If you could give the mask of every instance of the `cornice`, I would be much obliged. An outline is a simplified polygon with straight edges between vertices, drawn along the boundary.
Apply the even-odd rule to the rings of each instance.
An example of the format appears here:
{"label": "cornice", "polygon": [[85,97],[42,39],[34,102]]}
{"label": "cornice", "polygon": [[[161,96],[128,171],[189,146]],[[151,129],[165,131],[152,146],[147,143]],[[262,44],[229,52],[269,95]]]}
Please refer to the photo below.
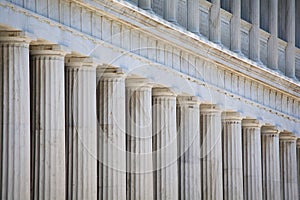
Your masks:
{"label": "cornice", "polygon": [[[266,85],[271,88],[281,90],[284,94],[292,95],[296,98],[300,98],[300,87],[298,82],[270,69],[243,56],[235,53],[223,47],[217,45],[200,36],[194,34],[187,31],[182,28],[177,26],[162,19],[156,15],[143,10],[123,0],[102,1],[90,0],[73,0],[76,2],[91,9],[101,13],[107,15],[113,19],[125,23],[129,26],[134,27],[139,27],[139,31],[169,43],[177,48],[182,49],[195,56],[198,56],[207,61],[213,62],[221,67],[239,74]],[[154,28],[148,28],[150,27],[156,27]]]}

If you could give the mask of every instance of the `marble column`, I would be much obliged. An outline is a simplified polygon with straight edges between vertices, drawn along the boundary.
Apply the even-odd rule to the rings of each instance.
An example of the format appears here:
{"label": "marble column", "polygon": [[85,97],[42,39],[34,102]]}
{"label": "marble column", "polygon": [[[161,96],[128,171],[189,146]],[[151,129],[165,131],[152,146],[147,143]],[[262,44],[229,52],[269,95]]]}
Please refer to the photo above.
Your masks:
{"label": "marble column", "polygon": [[297,172],[296,141],[296,136],[291,133],[287,132],[282,132],[284,133],[280,133],[280,161],[281,183],[281,199],[288,200],[294,200],[298,198],[298,193]]}
{"label": "marble column", "polygon": [[200,153],[201,161],[202,176],[202,180],[201,187],[202,191],[201,195],[203,200],[212,200],[216,199],[221,200],[223,199],[223,180],[222,173],[223,175],[222,160],[222,146],[221,129],[222,125],[221,120],[221,110],[217,109],[215,105],[207,104],[202,104],[200,107],[200,141],[201,141],[200,145],[201,149]]}
{"label": "marble column", "polygon": [[298,183],[298,194],[299,198],[297,199],[300,199],[300,140],[298,137],[297,142],[297,146],[296,144],[297,150],[297,173],[298,181],[297,179]]}
{"label": "marble column", "polygon": [[176,120],[176,95],[167,88],[154,88],[152,96],[152,115],[153,125],[152,129],[153,139],[153,151],[154,173],[154,199],[158,200],[173,199],[178,199],[178,181],[177,150],[177,143]]}
{"label": "marble column", "polygon": [[223,130],[222,134],[223,148],[223,168],[224,200],[238,200],[243,199],[243,180],[242,145],[242,129],[241,127],[242,119],[238,113],[230,111],[222,113],[222,122]]}
{"label": "marble column", "polygon": [[178,0],[164,0],[164,19],[168,21],[176,24],[177,22],[177,16],[178,4]]}
{"label": "marble column", "polygon": [[212,5],[211,5],[209,17],[209,38],[212,42],[219,43],[221,42],[221,32],[220,9],[220,0],[211,0]]}
{"label": "marble column", "polygon": [[263,199],[268,200],[280,200],[280,175],[279,142],[279,133],[275,126],[268,125],[264,125],[261,130],[262,156],[262,183]]}
{"label": "marble column", "polygon": [[67,199],[83,199],[96,200],[97,196],[97,128],[96,105],[96,67],[90,58],[84,57],[70,57],[66,59],[66,137],[66,148],[67,152],[66,156],[67,168]]}
{"label": "marble column", "polygon": [[250,3],[250,22],[252,25],[252,26],[249,33],[249,58],[255,61],[256,61],[260,62],[260,54],[259,56],[260,48],[260,33],[259,35],[260,27],[260,1],[258,0],[251,0]]}
{"label": "marble column", "polygon": [[152,146],[152,87],[146,79],[136,78],[128,78],[126,81],[126,129],[127,137],[126,135],[127,163],[127,200],[153,200],[153,169]]}
{"label": "marble column", "polygon": [[194,97],[181,96],[177,98],[177,113],[176,111],[177,119],[178,145],[178,154],[179,158],[178,162],[179,178],[179,200],[197,200],[201,199],[201,195],[200,162],[200,119],[199,104]]}
{"label": "marble column", "polygon": [[268,21],[269,27],[270,37],[268,41],[268,67],[274,70],[278,70],[278,0],[269,0],[269,12]]}
{"label": "marble column", "polygon": [[138,0],[138,6],[143,9],[149,11],[151,11],[152,10],[151,5],[151,0]]}
{"label": "marble column", "polygon": [[244,171],[243,169],[244,177],[244,200],[250,200],[254,199],[257,200],[262,200],[262,179],[261,156],[261,136],[260,129],[261,125],[256,120],[252,119],[244,119],[242,122],[243,154],[243,165]]}
{"label": "marble column", "polygon": [[32,150],[31,155],[32,163],[32,199],[57,199],[65,200],[65,184],[66,180],[65,167],[65,89],[64,58],[65,54],[57,45],[35,45],[31,47],[30,56],[31,100],[31,142]]}
{"label": "marble column", "polygon": [[232,16],[230,24],[230,41],[231,39],[230,48],[231,50],[237,53],[241,53],[241,30],[240,26],[241,22],[241,0],[231,0],[231,8]]}
{"label": "marble column", "polygon": [[98,129],[98,137],[97,141],[98,153],[98,196],[98,200],[126,200],[126,148],[125,119],[125,79],[124,74],[117,69],[113,68],[99,68],[97,71],[97,107]]}
{"label": "marble column", "polygon": [[285,23],[286,37],[287,45],[285,53],[286,57],[285,61],[285,75],[291,78],[294,78],[295,76],[295,0],[287,0],[286,3],[286,25]]}
{"label": "marble column", "polygon": [[200,13],[199,0],[187,0],[187,30],[196,34],[199,34],[200,18]]}
{"label": "marble column", "polygon": [[0,119],[1,123],[0,130],[0,199],[19,199],[30,200],[30,122],[29,118],[30,114],[29,77],[29,40],[20,32],[14,31],[16,32],[0,32],[0,105]]}

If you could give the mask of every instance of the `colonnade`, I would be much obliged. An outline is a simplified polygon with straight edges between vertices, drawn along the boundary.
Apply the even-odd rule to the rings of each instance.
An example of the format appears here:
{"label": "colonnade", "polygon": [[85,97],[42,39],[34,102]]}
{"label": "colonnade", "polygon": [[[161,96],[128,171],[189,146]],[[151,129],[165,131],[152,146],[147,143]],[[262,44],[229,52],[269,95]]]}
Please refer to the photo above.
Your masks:
{"label": "colonnade", "polygon": [[[268,32],[270,35],[267,41],[267,63],[263,63],[272,70],[279,70],[278,62],[278,46],[279,38],[284,40],[287,44],[285,48],[285,58],[284,71],[281,72],[291,78],[295,78],[295,41],[297,36],[295,33],[296,21],[297,21],[295,13],[295,0],[282,1],[278,0],[209,0],[211,5],[209,8],[209,30],[208,39],[215,43],[221,44],[221,5],[222,1],[225,1],[228,6],[228,10],[231,14],[230,25],[230,44],[229,49],[237,53],[241,54],[241,20],[243,19],[252,25],[249,32],[249,53],[248,58],[256,62],[261,63],[260,52],[260,30],[263,29]],[[200,13],[200,7],[206,0],[201,1],[197,0],[187,0],[187,11],[186,15],[187,25],[185,28],[189,31],[198,34],[202,34],[200,24],[201,18]],[[163,8],[163,16],[165,20],[177,24],[177,20],[178,0],[165,0]],[[151,11],[153,0],[135,0],[138,6],[146,10]],[[261,26],[261,20],[267,21],[265,25]],[[285,6],[278,6],[281,4],[285,4]],[[261,7],[261,5],[268,5],[265,7]],[[282,30],[279,34],[278,29]],[[278,17],[282,20],[279,22]]]}
{"label": "colonnade", "polygon": [[1,159],[0,194],[2,199],[125,199],[277,199],[298,199],[299,155],[300,147],[295,134],[285,131],[281,132],[273,125],[263,123],[251,118],[241,117],[238,112],[221,109],[216,105],[197,101],[196,97],[175,94],[170,88],[159,86],[145,79],[126,75],[117,68],[103,65],[99,66],[90,58],[67,53],[57,45],[51,45],[38,42],[31,42],[19,32],[1,32],[0,42],[1,62],[0,78],[1,120]]}

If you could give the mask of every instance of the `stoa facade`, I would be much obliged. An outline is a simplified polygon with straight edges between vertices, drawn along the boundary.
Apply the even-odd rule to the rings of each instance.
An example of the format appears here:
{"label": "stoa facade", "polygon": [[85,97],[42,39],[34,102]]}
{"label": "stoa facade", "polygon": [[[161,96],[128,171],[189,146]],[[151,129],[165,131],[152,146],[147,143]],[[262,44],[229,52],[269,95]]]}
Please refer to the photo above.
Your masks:
{"label": "stoa facade", "polygon": [[269,199],[299,199],[300,173],[300,65],[300,0],[128,0],[0,0],[0,193],[1,199],[54,199],[119,200],[174,200]]}

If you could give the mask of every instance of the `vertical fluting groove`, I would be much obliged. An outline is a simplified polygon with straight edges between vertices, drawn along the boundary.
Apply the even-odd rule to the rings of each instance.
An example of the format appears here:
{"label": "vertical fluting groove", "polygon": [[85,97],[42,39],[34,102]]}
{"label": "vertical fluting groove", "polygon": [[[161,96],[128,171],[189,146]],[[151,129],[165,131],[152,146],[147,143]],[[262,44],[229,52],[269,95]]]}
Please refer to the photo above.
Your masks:
{"label": "vertical fluting groove", "polygon": [[262,129],[261,133],[262,147],[262,183],[263,195],[263,199],[269,200],[273,200],[280,199],[280,171],[279,148],[279,132],[272,126],[263,126]]}
{"label": "vertical fluting groove", "polygon": [[247,200],[255,199],[259,200],[262,199],[262,179],[261,156],[261,141],[260,126],[256,120],[248,119],[244,119],[242,125],[243,150],[243,164],[244,172],[243,170],[244,186],[244,199]]}
{"label": "vertical fluting groove", "polygon": [[153,200],[153,174],[152,151],[152,102],[151,104],[152,96],[151,86],[149,85],[141,79],[128,79],[126,82],[126,131],[127,166],[127,200],[137,200],[141,199],[148,200]]}
{"label": "vertical fluting groove", "polygon": [[98,150],[98,200],[126,200],[126,155],[125,142],[126,144],[125,135],[125,85],[124,76],[113,72],[103,71],[100,68],[97,72],[97,104],[98,126],[97,144]]}
{"label": "vertical fluting groove", "polygon": [[201,155],[202,180],[201,187],[202,185],[201,193],[202,199],[208,200],[213,199],[223,199],[223,178],[222,160],[221,125],[221,115],[220,111],[214,105],[204,104],[200,106],[200,119],[201,123],[200,136],[200,141],[202,142],[201,149]]}
{"label": "vertical fluting groove", "polygon": [[32,199],[65,199],[65,126],[65,102],[64,65],[64,53],[58,51],[46,50],[32,50],[31,55],[31,64],[30,62],[31,74],[30,78],[33,84],[31,86],[31,117],[32,121],[31,136],[32,147],[36,148],[31,150],[32,162],[32,172],[34,172],[31,177],[32,185]]}
{"label": "vertical fluting groove", "polygon": [[231,112],[225,112],[222,117],[223,133],[222,132],[223,144],[223,165],[224,199],[231,200],[236,200],[243,199],[243,173],[242,156],[243,158],[242,151],[242,138],[241,119],[237,113]]}
{"label": "vertical fluting groove", "polygon": [[0,135],[0,199],[30,199],[30,123],[29,118],[30,114],[29,77],[29,42],[22,38],[16,38],[0,37],[0,61],[1,65],[0,74],[0,118],[1,122]]}
{"label": "vertical fluting groove", "polygon": [[281,178],[280,182],[281,188],[281,199],[290,200],[299,198],[298,197],[298,193],[297,172],[296,141],[296,137],[293,134],[285,132],[284,132],[280,134],[279,144],[280,152],[280,168]]}
{"label": "vertical fluting groove", "polygon": [[67,199],[88,199],[92,200],[97,198],[97,128],[96,105],[96,68],[90,63],[85,63],[81,62],[75,58],[71,58],[66,64],[66,136],[68,149],[66,154],[68,179],[67,180]]}
{"label": "vertical fluting groove", "polygon": [[178,97],[177,102],[177,113],[176,111],[177,119],[178,145],[178,156],[179,186],[179,199],[184,200],[197,200],[201,199],[200,192],[201,185],[200,184],[200,125],[200,117],[199,104],[191,97]]}
{"label": "vertical fluting groove", "polygon": [[152,114],[153,124],[152,129],[154,149],[153,155],[154,161],[154,182],[156,187],[154,193],[155,194],[154,199],[160,200],[165,199],[178,199],[178,176],[177,155],[177,145],[176,122],[176,98],[174,94],[165,88],[153,88],[152,107]]}

